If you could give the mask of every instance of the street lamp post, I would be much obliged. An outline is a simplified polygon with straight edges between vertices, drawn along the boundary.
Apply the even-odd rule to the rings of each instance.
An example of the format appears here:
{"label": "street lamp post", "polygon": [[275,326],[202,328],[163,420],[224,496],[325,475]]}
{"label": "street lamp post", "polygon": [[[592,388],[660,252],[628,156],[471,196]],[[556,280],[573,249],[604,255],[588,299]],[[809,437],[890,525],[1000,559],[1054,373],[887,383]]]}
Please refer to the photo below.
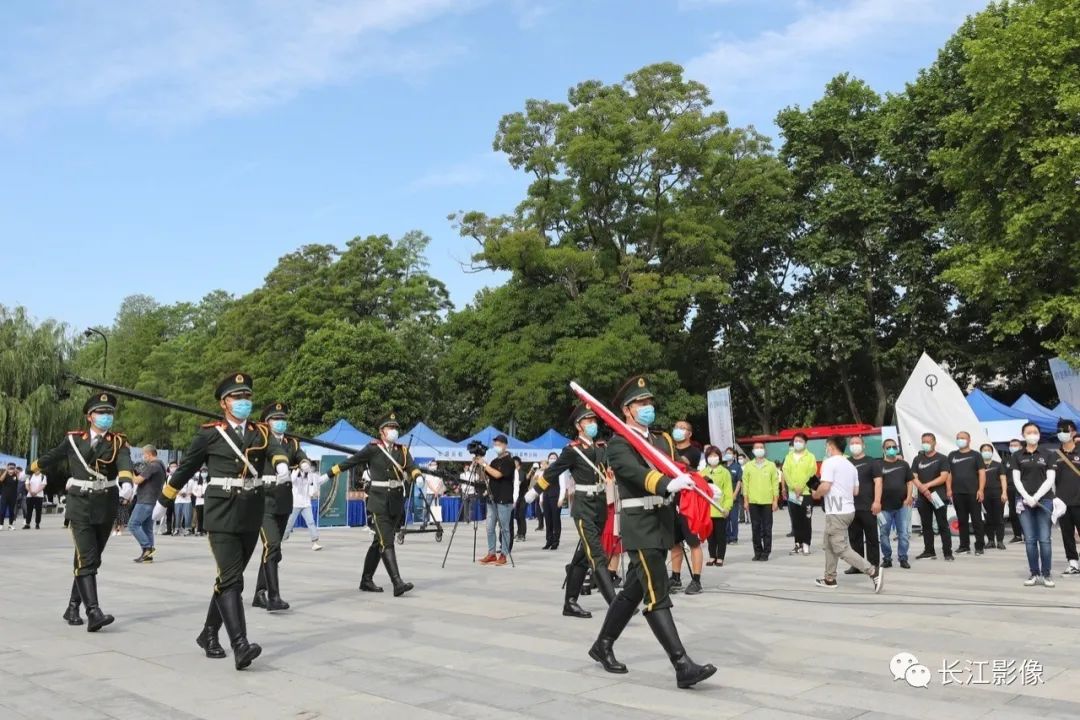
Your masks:
{"label": "street lamp post", "polygon": [[88,338],[95,334],[101,337],[104,342],[103,370],[102,381],[107,381],[107,368],[108,346],[108,339],[105,333],[98,328],[90,327],[85,330],[83,334]]}

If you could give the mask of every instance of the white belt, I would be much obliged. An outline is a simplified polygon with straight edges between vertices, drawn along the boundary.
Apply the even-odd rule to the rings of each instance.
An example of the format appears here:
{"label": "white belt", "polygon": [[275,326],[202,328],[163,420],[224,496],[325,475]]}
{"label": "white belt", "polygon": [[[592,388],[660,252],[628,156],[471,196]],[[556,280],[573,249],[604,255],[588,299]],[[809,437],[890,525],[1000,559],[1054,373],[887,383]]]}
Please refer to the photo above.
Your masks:
{"label": "white belt", "polygon": [[394,480],[390,481],[370,481],[370,487],[383,488],[395,489],[404,487],[404,483],[399,480]]}
{"label": "white belt", "polygon": [[262,481],[264,485],[279,485],[290,484],[292,483],[292,479],[291,475],[285,479],[279,480],[276,475],[262,475]]}
{"label": "white belt", "polygon": [[658,496],[648,496],[646,497],[621,499],[621,508],[633,508],[640,507],[646,510],[656,509],[656,508],[671,504],[671,498],[662,498]]}
{"label": "white belt", "polygon": [[207,483],[211,486],[219,487],[228,490],[234,489],[251,490],[262,486],[264,481],[262,477],[256,477],[254,478],[213,478]]}
{"label": "white belt", "polygon": [[66,489],[77,488],[87,492],[98,492],[118,486],[118,480],[81,480],[70,477],[65,485]]}
{"label": "white belt", "polygon": [[575,494],[580,493],[587,495],[594,495],[604,491],[604,488],[600,484],[583,485],[577,484],[574,489]]}

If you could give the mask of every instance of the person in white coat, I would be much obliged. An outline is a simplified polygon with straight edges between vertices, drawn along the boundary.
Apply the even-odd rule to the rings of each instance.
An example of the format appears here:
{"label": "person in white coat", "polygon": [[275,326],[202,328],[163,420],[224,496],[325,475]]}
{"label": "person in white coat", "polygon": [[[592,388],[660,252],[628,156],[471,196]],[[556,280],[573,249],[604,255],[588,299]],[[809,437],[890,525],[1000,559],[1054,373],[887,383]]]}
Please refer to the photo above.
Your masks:
{"label": "person in white coat", "polygon": [[319,471],[313,468],[306,472],[298,469],[293,472],[292,486],[293,490],[293,507],[283,535],[283,541],[289,538],[294,527],[298,516],[302,516],[308,529],[312,545],[312,550],[317,551],[323,549],[319,542],[319,532],[315,517],[312,511],[311,500],[316,494],[321,483]]}

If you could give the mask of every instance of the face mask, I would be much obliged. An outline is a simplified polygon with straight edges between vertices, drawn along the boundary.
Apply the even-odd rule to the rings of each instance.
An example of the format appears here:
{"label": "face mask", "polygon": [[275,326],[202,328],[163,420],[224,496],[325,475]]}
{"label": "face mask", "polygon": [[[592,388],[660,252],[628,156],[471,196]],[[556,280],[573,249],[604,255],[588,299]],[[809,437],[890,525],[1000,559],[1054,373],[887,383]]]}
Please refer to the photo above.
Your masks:
{"label": "face mask", "polygon": [[96,428],[102,431],[106,431],[110,430],[114,422],[114,416],[111,414],[97,414],[93,421]]}
{"label": "face mask", "polygon": [[687,436],[687,432],[682,428],[675,428],[672,433],[673,439],[677,442],[682,442],[686,440]]}
{"label": "face mask", "polygon": [[753,455],[757,458],[763,458],[765,455],[765,450],[762,448],[753,448]]}
{"label": "face mask", "polygon": [[1066,432],[1064,433],[1058,433],[1057,438],[1060,443],[1066,443],[1070,441],[1072,437],[1072,433]]}
{"label": "face mask", "polygon": [[805,442],[800,440],[793,442],[793,446],[794,450],[798,451],[802,451],[805,447]]}
{"label": "face mask", "polygon": [[584,426],[584,433],[588,438],[592,439],[596,437],[598,433],[598,427],[596,423],[591,423]]}
{"label": "face mask", "polygon": [[288,425],[287,421],[282,419],[273,420],[270,424],[273,431],[278,434],[283,434],[286,432]]}
{"label": "face mask", "polygon": [[851,444],[850,448],[852,455],[857,455],[863,452],[863,446],[858,444]]}
{"label": "face mask", "polygon": [[1017,452],[1022,448],[1018,445],[1010,445],[1009,449],[1011,453],[1015,453]]}
{"label": "face mask", "polygon": [[557,459],[558,458],[553,456],[548,458],[547,462],[549,465],[555,463]]}
{"label": "face mask", "polygon": [[734,455],[730,453],[728,453],[723,456],[724,463],[731,463],[734,459]]}
{"label": "face mask", "polygon": [[239,399],[233,401],[231,405],[231,414],[236,418],[240,420],[246,420],[251,414],[253,405],[251,400],[247,399]]}
{"label": "face mask", "polygon": [[399,430],[392,428],[386,431],[386,441],[390,443],[395,443],[399,436]]}
{"label": "face mask", "polygon": [[719,465],[720,458],[714,455],[707,458],[707,462],[709,466],[715,467]]}
{"label": "face mask", "polygon": [[898,449],[895,447],[889,447],[885,449],[885,456],[891,458],[895,458],[898,454]]}
{"label": "face mask", "polygon": [[921,443],[921,448],[924,453],[928,453],[931,451],[932,447],[930,443]]}
{"label": "face mask", "polygon": [[1040,435],[1036,434],[1028,434],[1024,436],[1026,442],[1030,445],[1037,445],[1040,439]]}
{"label": "face mask", "polygon": [[655,407],[650,405],[641,407],[635,410],[635,418],[639,424],[649,427],[655,420]]}
{"label": "face mask", "polygon": [[503,445],[495,445],[494,447],[495,449],[498,454],[502,454],[506,452],[507,450],[507,446]]}
{"label": "face mask", "polygon": [[987,462],[991,461],[993,457],[993,453],[988,451],[984,451],[980,454],[982,454],[983,460]]}
{"label": "face mask", "polygon": [[966,449],[968,445],[968,440],[960,438],[956,438],[956,444],[959,449]]}

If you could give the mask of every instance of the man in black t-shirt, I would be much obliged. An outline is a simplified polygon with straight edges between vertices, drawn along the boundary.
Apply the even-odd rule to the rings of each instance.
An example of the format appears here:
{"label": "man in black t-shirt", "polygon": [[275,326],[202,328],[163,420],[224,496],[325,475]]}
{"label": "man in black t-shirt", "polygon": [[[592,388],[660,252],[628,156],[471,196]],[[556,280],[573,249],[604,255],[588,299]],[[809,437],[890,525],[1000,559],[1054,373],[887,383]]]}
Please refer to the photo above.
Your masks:
{"label": "man in black t-shirt", "polygon": [[1061,419],[1058,424],[1058,439],[1062,443],[1057,455],[1055,486],[1055,494],[1066,506],[1065,513],[1059,518],[1059,525],[1068,566],[1063,575],[1080,575],[1080,557],[1078,557],[1075,532],[1080,525],[1080,448],[1076,443],[1076,426],[1071,420]]}
{"label": "man in black t-shirt", "polygon": [[[849,543],[854,551],[876,566],[880,565],[880,548],[877,515],[881,510],[882,480],[881,461],[865,455],[865,446],[863,438],[856,436],[849,439],[848,445],[851,455],[851,460],[858,474],[859,487],[854,499],[855,514],[852,522],[848,528]],[[861,570],[851,567],[844,574],[862,574]]]}
{"label": "man in black t-shirt", "polygon": [[1002,457],[1002,466],[1007,478],[1007,506],[1009,510],[1009,520],[1013,535],[1010,544],[1023,542],[1022,529],[1019,519],[1019,514],[1015,511],[1017,499],[1017,495],[1012,479],[1012,461],[1017,452],[1021,450],[1022,444],[1021,440],[1015,438],[1010,440],[1008,452]]}
{"label": "man in black t-shirt", "polygon": [[952,551],[952,539],[948,519],[946,499],[948,472],[948,459],[936,450],[936,438],[931,432],[921,436],[921,451],[912,463],[915,476],[914,483],[919,495],[917,506],[919,514],[924,550],[916,559],[936,559],[933,524],[936,519],[945,560],[951,562],[954,558]]}
{"label": "man in black t-shirt", "polygon": [[878,516],[879,520],[879,536],[883,567],[891,567],[891,535],[894,527],[898,537],[898,558],[900,566],[905,569],[910,569],[908,555],[911,521],[912,489],[913,474],[910,465],[904,460],[899,458],[899,447],[894,439],[886,439],[883,443],[884,457],[880,467],[881,479],[881,511]]}
{"label": "man in black t-shirt", "polygon": [[[497,456],[488,463],[484,462],[483,458],[478,458],[474,461],[484,471],[489,487],[487,509],[487,528],[488,554],[479,562],[486,565],[505,565],[507,561],[506,554],[511,550],[511,517],[513,506],[514,478],[514,461],[507,449],[508,437],[500,434],[494,438],[493,445]],[[499,544],[496,548],[496,521],[499,526]]]}
{"label": "man in black t-shirt", "polygon": [[985,466],[981,455],[970,447],[970,434],[961,430],[956,437],[957,450],[949,454],[948,459],[951,482],[951,496],[958,520],[959,532],[958,554],[970,553],[970,539],[969,532],[973,531],[975,536],[975,555],[982,555],[984,551],[984,536],[981,505],[984,496],[986,481]]}

